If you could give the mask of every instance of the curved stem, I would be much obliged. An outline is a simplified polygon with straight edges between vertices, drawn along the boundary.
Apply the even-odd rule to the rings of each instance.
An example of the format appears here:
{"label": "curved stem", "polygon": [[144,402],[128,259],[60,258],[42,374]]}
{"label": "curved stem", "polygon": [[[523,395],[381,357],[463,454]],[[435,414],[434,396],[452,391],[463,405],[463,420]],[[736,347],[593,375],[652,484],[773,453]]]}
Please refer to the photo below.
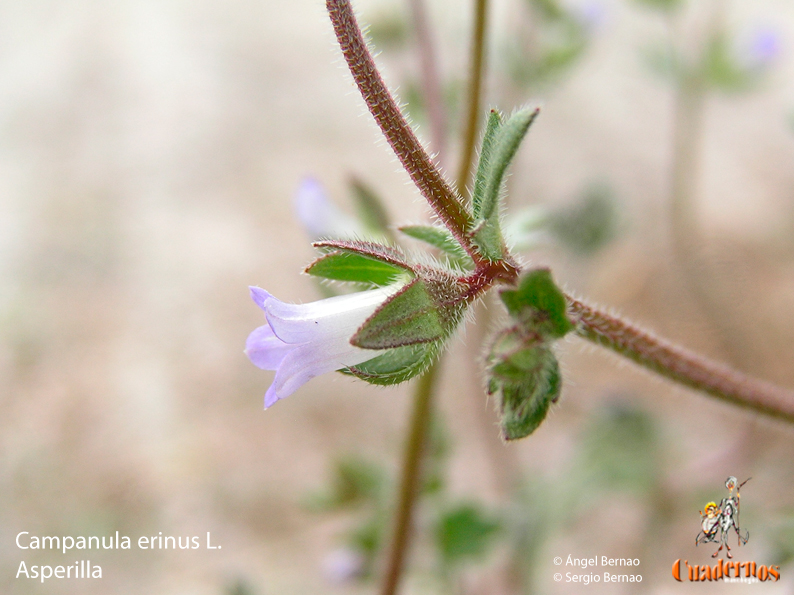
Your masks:
{"label": "curved stem", "polygon": [[401,473],[399,501],[395,518],[390,551],[381,592],[382,595],[394,595],[397,591],[404,565],[409,542],[414,506],[419,491],[424,447],[427,440],[430,423],[433,393],[440,363],[436,361],[420,378],[415,386],[412,414],[403,456],[403,464]]}
{"label": "curved stem", "polygon": [[339,44],[352,75],[371,113],[403,166],[413,181],[439,217],[465,249],[475,258],[476,251],[466,232],[471,228],[471,218],[458,195],[450,186],[426,152],[403,116],[378,71],[356,20],[349,0],[327,0],[326,4]]}
{"label": "curved stem", "polygon": [[768,382],[751,377],[655,336],[651,333],[567,295],[570,315],[577,326],[576,334],[608,348],[650,370],[675,381],[730,403],[790,422],[794,422],[794,391],[784,389]]}
{"label": "curved stem", "polygon": [[457,179],[458,189],[462,193],[469,179],[472,166],[479,121],[482,83],[484,71],[484,47],[487,12],[487,0],[475,0],[475,14],[472,41],[470,69],[470,77],[468,89],[468,107],[459,171]]}

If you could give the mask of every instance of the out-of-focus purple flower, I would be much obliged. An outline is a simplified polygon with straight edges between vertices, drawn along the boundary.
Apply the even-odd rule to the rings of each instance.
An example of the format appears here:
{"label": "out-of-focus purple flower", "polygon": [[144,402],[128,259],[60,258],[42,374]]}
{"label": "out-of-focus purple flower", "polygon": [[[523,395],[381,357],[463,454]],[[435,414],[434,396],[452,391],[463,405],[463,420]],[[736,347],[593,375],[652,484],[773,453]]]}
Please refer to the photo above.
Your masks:
{"label": "out-of-focus purple flower", "polygon": [[294,200],[294,205],[296,216],[313,240],[324,238],[347,238],[360,237],[364,234],[361,224],[355,219],[341,211],[328,197],[322,185],[315,179],[308,177],[303,179],[296,193]]}
{"label": "out-of-focus purple flower", "polygon": [[749,67],[758,69],[766,67],[780,55],[781,51],[781,38],[778,31],[770,27],[763,27],[756,30],[750,40],[746,59]]}
{"label": "out-of-focus purple flower", "polygon": [[576,7],[574,14],[576,18],[581,24],[583,28],[586,32],[591,34],[602,26],[606,20],[606,9],[602,1],[596,0],[589,0]]}
{"label": "out-of-focus purple flower", "polygon": [[268,324],[255,329],[247,339],[245,353],[256,366],[263,369],[276,371],[275,379],[265,394],[265,408],[272,406],[275,402],[291,394],[310,379],[322,374],[361,363],[377,356],[378,352],[353,346],[349,341],[359,328],[398,287],[391,286],[326,299],[306,304],[289,304],[280,301],[263,289],[256,287],[250,287],[252,299],[264,312]]}
{"label": "out-of-focus purple flower", "polygon": [[365,559],[362,554],[354,550],[347,548],[340,548],[330,552],[322,561],[322,571],[327,580],[333,584],[342,585],[362,575],[365,563]]}

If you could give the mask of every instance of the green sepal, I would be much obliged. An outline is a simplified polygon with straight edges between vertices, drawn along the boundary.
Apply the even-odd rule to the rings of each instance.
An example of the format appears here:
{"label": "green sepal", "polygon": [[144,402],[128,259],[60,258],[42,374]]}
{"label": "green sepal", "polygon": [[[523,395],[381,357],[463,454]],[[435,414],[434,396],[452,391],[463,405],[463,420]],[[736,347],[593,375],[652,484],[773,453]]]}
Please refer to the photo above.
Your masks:
{"label": "green sepal", "polygon": [[435,341],[442,339],[455,327],[462,311],[462,307],[453,305],[445,307],[440,305],[439,289],[452,289],[453,280],[446,288],[444,283],[416,278],[395,294],[385,301],[371,317],[365,321],[350,341],[354,346],[369,349],[384,349]]}
{"label": "green sepal", "polygon": [[391,349],[381,355],[360,364],[341,370],[344,374],[349,374],[375,385],[392,385],[404,382],[424,372],[437,357],[443,345],[442,340],[429,343],[421,343],[413,345],[407,345]]}
{"label": "green sepal", "polygon": [[468,260],[468,256],[459,243],[446,228],[436,226],[424,225],[408,225],[399,227],[400,231],[408,236],[426,243],[444,252],[458,261],[464,260]]}
{"label": "green sepal", "polygon": [[[540,110],[524,108],[515,113],[504,123],[497,127],[486,149],[485,142],[483,148],[487,151],[484,162],[484,183],[478,197],[477,213],[475,217],[474,240],[483,255],[490,260],[498,260],[504,257],[504,248],[499,223],[499,201],[506,172],[530,126]],[[489,118],[489,126],[493,125]]]}
{"label": "green sepal", "polygon": [[549,269],[539,268],[528,272],[522,276],[516,289],[505,289],[500,292],[500,296],[511,316],[527,329],[543,337],[556,338],[562,337],[575,328],[567,316],[567,306],[566,299],[563,293],[554,282]]}
{"label": "green sepal", "polygon": [[408,273],[404,268],[364,254],[352,252],[333,252],[320,257],[305,269],[306,273],[310,275],[336,281],[366,283],[382,286],[391,284]]}
{"label": "green sepal", "polygon": [[483,195],[485,190],[487,173],[491,162],[491,157],[494,146],[496,134],[502,123],[502,115],[498,110],[492,109],[489,114],[481,146],[477,170],[472,195],[472,209],[475,220],[481,218]]}

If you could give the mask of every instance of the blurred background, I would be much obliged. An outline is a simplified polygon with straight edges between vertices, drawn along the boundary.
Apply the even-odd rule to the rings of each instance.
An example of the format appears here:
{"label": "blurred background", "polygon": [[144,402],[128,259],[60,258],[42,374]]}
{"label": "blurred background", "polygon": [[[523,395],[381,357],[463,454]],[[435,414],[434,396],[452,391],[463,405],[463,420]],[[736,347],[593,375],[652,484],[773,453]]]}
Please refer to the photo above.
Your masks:
{"label": "blurred background", "polygon": [[[246,287],[259,284],[285,301],[310,302],[322,293],[300,270],[314,257],[305,223],[294,215],[294,197],[306,175],[321,182],[330,201],[352,216],[357,205],[351,175],[382,199],[394,224],[427,221],[429,211],[381,138],[342,62],[321,0],[53,2],[0,2],[0,591],[13,594],[132,593],[247,595],[375,592],[410,400],[410,385],[379,389],[337,374],[316,379],[265,413],[261,401],[273,374],[256,369],[243,354],[245,338],[263,320]],[[527,102],[543,108],[513,166],[506,219],[526,263],[551,266],[560,284],[677,342],[784,386],[794,387],[794,5],[785,0],[689,1],[644,0],[493,0],[484,102],[508,111]],[[590,585],[592,592],[674,592],[669,566],[678,558],[707,564],[713,547],[694,547],[704,503],[726,496],[725,477],[753,478],[742,490],[742,526],[751,536],[736,558],[782,566],[780,582],[764,586],[769,593],[794,593],[794,429],[661,381],[573,337],[558,346],[564,378],[563,397],[535,435],[504,446],[480,376],[484,341],[502,315],[496,303],[485,302],[445,356],[427,475],[404,592],[467,595],[573,592],[574,585],[553,582],[554,556],[641,558],[642,585]],[[426,142],[431,140],[414,18],[407,0],[356,0],[355,5],[370,30],[387,82],[400,94]],[[469,2],[425,1],[446,119],[440,159],[453,176],[458,153],[472,11]],[[212,535],[222,550],[58,552],[16,549],[15,535],[112,535]],[[15,580],[19,564],[71,564],[75,558],[102,565],[102,580]]]}

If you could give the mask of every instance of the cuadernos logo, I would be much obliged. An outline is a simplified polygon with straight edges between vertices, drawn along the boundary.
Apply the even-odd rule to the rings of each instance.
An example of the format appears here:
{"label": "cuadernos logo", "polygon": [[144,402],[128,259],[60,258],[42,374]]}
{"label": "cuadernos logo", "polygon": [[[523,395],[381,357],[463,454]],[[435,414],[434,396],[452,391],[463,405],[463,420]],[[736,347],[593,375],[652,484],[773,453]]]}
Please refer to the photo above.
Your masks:
{"label": "cuadernos logo", "polygon": [[672,564],[672,574],[675,579],[682,582],[688,579],[693,582],[702,581],[712,581],[730,579],[726,582],[764,582],[768,580],[778,581],[780,577],[780,566],[771,566],[759,565],[754,561],[746,562],[718,560],[716,565],[712,566],[704,565],[691,565],[686,561],[677,560]]}
{"label": "cuadernos logo", "polygon": [[[712,558],[717,558],[715,565],[692,565],[686,560],[677,559],[672,566],[672,577],[679,582],[687,580],[692,582],[715,581],[753,583],[770,581],[777,582],[780,578],[780,566],[758,564],[754,561],[732,561],[733,555],[727,539],[732,532],[736,533],[739,547],[749,541],[749,530],[742,534],[739,518],[740,506],[740,489],[749,479],[738,485],[735,477],[731,476],[726,481],[725,485],[729,492],[728,496],[722,499],[719,505],[712,501],[706,504],[704,511],[701,511],[701,529],[696,538],[696,545],[708,543],[719,543],[718,549],[712,554]],[[719,557],[724,548],[727,561]]]}

